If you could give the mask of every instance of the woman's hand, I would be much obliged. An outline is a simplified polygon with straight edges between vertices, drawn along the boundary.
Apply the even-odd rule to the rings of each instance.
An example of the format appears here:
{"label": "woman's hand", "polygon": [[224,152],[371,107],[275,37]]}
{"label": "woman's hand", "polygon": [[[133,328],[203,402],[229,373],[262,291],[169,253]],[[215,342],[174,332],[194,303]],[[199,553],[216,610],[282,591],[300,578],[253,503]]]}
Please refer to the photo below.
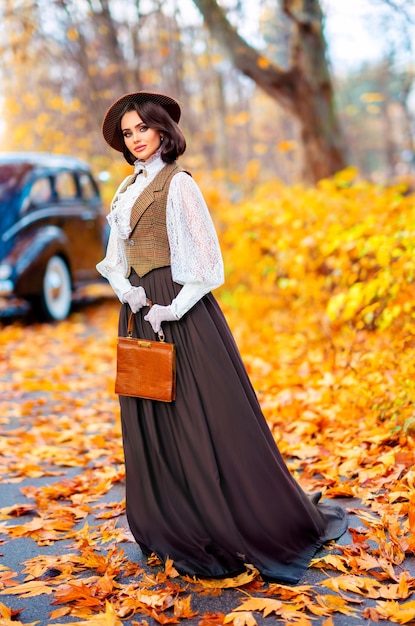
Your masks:
{"label": "woman's hand", "polygon": [[171,310],[169,306],[163,306],[155,304],[151,307],[149,312],[144,316],[144,320],[148,321],[151,325],[155,333],[159,333],[162,329],[161,324],[164,322],[177,321],[177,318]]}
{"label": "woman's hand", "polygon": [[143,287],[139,286],[140,287],[132,287],[128,292],[123,295],[123,302],[129,304],[132,312],[135,313],[139,311],[142,307],[147,305],[147,300],[145,291]]}

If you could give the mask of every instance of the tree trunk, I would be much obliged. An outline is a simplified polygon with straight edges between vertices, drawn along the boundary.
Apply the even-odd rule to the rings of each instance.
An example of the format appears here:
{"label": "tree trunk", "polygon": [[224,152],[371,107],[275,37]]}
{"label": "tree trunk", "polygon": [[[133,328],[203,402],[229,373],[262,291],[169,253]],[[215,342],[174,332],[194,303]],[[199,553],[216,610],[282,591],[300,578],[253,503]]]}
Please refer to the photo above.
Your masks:
{"label": "tree trunk", "polygon": [[[263,57],[243,39],[228,21],[223,9],[217,5],[216,0],[193,0],[203,16],[206,24],[214,37],[230,56],[235,67],[248,76],[260,87],[288,111],[295,116],[300,126],[304,156],[304,180],[314,182],[331,175],[345,166],[344,144],[334,105],[333,88],[326,58],[326,46],[322,26],[323,16],[318,0],[283,0],[283,7],[292,24],[293,29],[290,68],[286,71]],[[302,9],[297,9],[301,3]]]}

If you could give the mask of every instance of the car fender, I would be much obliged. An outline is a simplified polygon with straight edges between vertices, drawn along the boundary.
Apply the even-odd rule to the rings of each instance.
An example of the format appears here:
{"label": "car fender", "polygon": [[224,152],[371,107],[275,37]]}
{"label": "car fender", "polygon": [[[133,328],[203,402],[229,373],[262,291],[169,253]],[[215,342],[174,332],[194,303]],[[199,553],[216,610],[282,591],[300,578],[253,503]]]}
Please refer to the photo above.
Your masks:
{"label": "car fender", "polygon": [[13,276],[13,280],[15,287],[14,291],[16,295],[25,297],[26,296],[35,295],[41,293],[43,277],[48,260],[55,255],[61,256],[66,262],[71,273],[70,265],[68,261],[69,256],[67,252],[69,242],[64,232],[59,228],[55,226],[48,226],[38,229],[34,234],[28,234],[20,239],[9,256],[2,262],[9,263],[14,269]]}

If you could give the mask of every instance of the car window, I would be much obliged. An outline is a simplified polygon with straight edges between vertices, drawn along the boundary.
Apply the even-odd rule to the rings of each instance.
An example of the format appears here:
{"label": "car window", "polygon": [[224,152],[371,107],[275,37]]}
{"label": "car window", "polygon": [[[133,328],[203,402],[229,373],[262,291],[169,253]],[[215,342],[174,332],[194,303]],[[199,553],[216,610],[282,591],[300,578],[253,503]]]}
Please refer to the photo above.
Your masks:
{"label": "car window", "polygon": [[81,194],[84,199],[89,200],[97,197],[97,190],[92,179],[90,175],[86,173],[81,173],[79,178],[81,190]]}
{"label": "car window", "polygon": [[49,202],[52,198],[52,190],[51,183],[50,179],[46,177],[42,177],[34,181],[34,182],[29,192],[29,201],[28,205],[35,205],[35,206]]}
{"label": "car window", "polygon": [[56,192],[60,200],[67,200],[76,199],[78,196],[78,192],[75,178],[73,173],[68,171],[63,171],[57,173],[55,181],[55,186]]}

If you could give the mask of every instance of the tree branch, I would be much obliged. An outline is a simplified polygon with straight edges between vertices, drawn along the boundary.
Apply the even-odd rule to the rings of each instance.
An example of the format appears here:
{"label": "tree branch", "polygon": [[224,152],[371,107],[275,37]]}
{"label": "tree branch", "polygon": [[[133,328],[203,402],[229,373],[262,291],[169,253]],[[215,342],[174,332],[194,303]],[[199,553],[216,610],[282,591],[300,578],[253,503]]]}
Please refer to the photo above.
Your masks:
{"label": "tree branch", "polygon": [[283,0],[282,8],[286,15],[290,17],[296,24],[302,27],[309,28],[316,32],[321,32],[322,14],[320,3],[315,0],[303,0],[301,9],[297,8],[298,3],[293,0]]}
{"label": "tree branch", "polygon": [[216,0],[193,0],[195,4],[201,13],[206,24],[222,47],[228,52],[235,67],[243,73],[254,80],[261,88],[287,108],[293,110],[294,89],[292,69],[287,71],[262,56],[245,41],[227,19],[224,10],[218,6]]}

